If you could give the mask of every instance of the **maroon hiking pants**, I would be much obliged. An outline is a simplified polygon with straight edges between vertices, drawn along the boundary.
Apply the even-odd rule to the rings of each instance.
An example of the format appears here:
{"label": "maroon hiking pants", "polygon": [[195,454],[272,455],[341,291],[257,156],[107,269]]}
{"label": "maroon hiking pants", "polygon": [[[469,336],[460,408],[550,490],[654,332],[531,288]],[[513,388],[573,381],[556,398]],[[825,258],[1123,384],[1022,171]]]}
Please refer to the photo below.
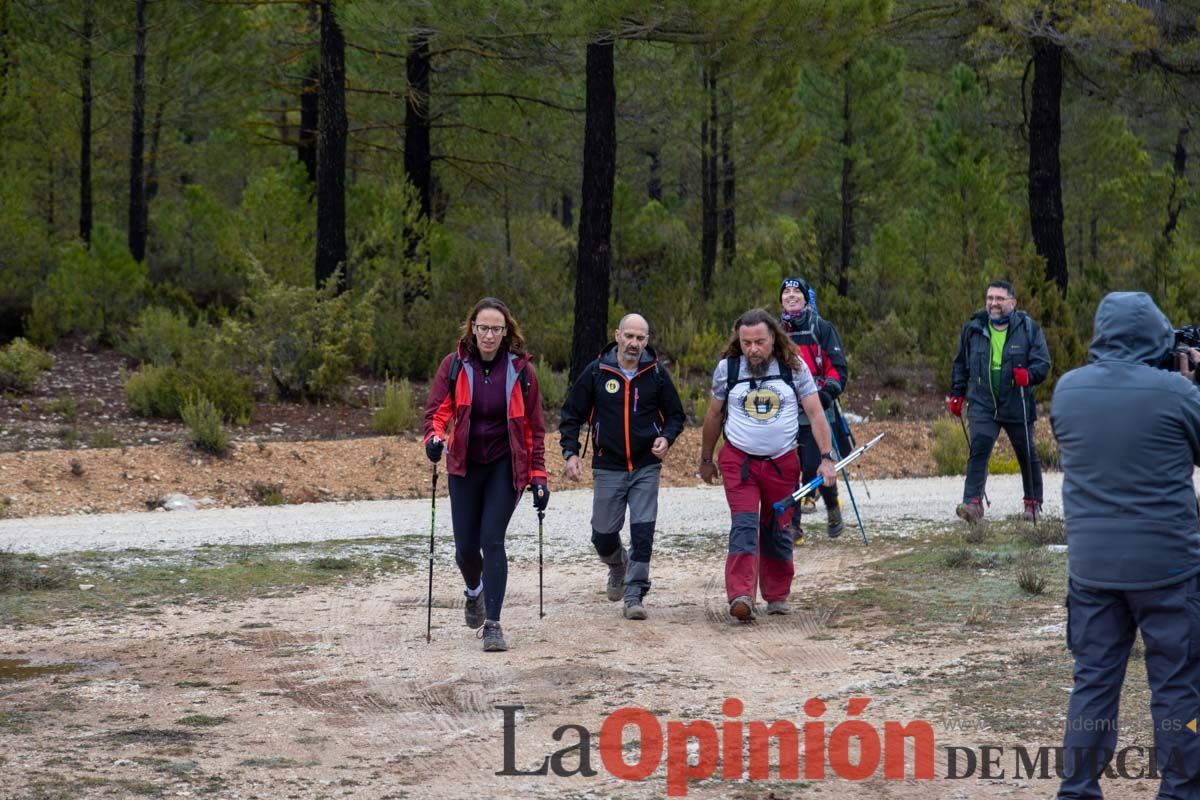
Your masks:
{"label": "maroon hiking pants", "polygon": [[725,573],[727,599],[731,601],[740,595],[754,599],[759,588],[764,601],[783,600],[788,597],[794,572],[792,539],[786,529],[792,510],[788,511],[778,520],[771,504],[790,494],[797,484],[800,473],[799,459],[794,449],[775,459],[752,457],[726,443],[717,458],[732,519]]}

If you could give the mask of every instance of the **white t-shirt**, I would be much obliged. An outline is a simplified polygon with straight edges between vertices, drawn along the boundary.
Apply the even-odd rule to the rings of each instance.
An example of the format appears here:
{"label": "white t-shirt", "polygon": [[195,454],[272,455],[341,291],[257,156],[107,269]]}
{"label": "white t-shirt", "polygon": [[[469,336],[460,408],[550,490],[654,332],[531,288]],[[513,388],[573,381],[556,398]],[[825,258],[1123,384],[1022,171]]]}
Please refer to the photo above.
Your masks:
{"label": "white t-shirt", "polygon": [[769,362],[764,377],[749,381],[750,371],[746,358],[742,356],[740,362],[737,381],[731,389],[727,387],[727,361],[722,358],[713,374],[712,395],[715,399],[726,401],[726,418],[723,432],[727,441],[735,447],[750,455],[778,458],[795,447],[800,415],[804,412],[799,406],[797,398],[817,393],[817,388],[808,368],[802,361],[800,368],[792,371],[794,388],[783,379],[774,358]]}

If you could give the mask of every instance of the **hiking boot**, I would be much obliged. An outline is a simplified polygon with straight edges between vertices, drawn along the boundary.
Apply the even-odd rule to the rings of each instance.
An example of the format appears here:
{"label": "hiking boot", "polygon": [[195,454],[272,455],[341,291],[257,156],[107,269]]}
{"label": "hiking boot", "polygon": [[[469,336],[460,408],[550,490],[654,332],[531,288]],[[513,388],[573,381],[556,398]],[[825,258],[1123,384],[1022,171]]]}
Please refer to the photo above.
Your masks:
{"label": "hiking boot", "polygon": [[489,621],[485,621],[482,628],[481,627],[476,637],[482,639],[482,649],[486,652],[499,652],[508,650],[499,622]]}
{"label": "hiking boot", "polygon": [[982,520],[984,513],[984,509],[981,501],[978,497],[962,502],[956,508],[956,515],[972,525]]}
{"label": "hiking boot", "polygon": [[744,622],[751,622],[755,617],[754,604],[752,598],[743,595],[737,597],[730,603],[729,610],[730,615],[735,619]]}
{"label": "hiking boot", "polygon": [[789,615],[793,613],[792,609],[786,600],[773,600],[768,602],[767,607],[767,615]]}
{"label": "hiking boot", "polygon": [[842,533],[844,529],[844,524],[841,509],[841,501],[838,499],[834,501],[834,505],[827,507],[827,534],[829,538],[838,538]]}
{"label": "hiking boot", "polygon": [[805,515],[816,513],[817,509],[816,498],[812,493],[802,498],[797,506],[800,514]]}
{"label": "hiking boot", "polygon": [[623,613],[624,618],[630,620],[645,620],[647,616],[645,609],[641,602],[638,600],[627,599],[624,606]]}
{"label": "hiking boot", "polygon": [[794,546],[802,546],[804,543],[804,533],[799,512],[798,511],[793,513],[791,520],[786,530],[787,535],[792,539]]}
{"label": "hiking boot", "polygon": [[623,597],[625,592],[625,572],[629,557],[627,549],[622,546],[610,555],[601,557],[601,561],[608,565],[608,574],[606,586],[606,595],[608,600],[612,602],[620,601]]}
{"label": "hiking boot", "polygon": [[465,623],[467,627],[474,629],[480,628],[485,623],[485,608],[484,595],[482,591],[477,595],[474,598],[464,591],[466,598],[464,612]]}
{"label": "hiking boot", "polygon": [[1024,521],[1036,523],[1042,514],[1042,504],[1040,501],[1024,499],[1024,510],[1021,516]]}

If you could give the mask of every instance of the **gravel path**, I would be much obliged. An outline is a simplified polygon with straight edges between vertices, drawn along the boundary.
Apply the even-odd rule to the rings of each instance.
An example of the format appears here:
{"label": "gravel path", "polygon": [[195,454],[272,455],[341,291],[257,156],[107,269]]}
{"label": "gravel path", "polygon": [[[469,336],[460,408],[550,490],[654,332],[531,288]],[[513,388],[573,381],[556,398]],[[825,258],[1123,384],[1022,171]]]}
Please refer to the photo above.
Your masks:
{"label": "gravel path", "polygon": [[[0,550],[49,554],[89,549],[100,550],[176,550],[208,545],[277,544],[402,536],[428,536],[430,511],[428,500],[400,500],[203,510],[188,512],[149,512],[26,518],[0,521]],[[865,488],[859,480],[851,485],[869,535],[886,532],[904,534],[920,523],[953,521],[953,508],[961,499],[962,477],[873,480]],[[661,489],[656,551],[669,551],[702,535],[725,536],[729,516],[720,486]],[[546,556],[562,558],[587,552],[590,536],[591,490],[556,491],[544,520]],[[512,557],[536,555],[537,521],[528,499],[523,498],[509,528],[508,551]],[[1019,475],[991,476],[988,492],[993,504],[988,516],[1007,516],[1020,512],[1022,493]],[[436,527],[441,556],[452,553],[449,499],[439,498]],[[1049,516],[1061,516],[1061,472],[1045,474],[1046,498],[1044,509]],[[857,536],[843,483],[847,521],[846,537]],[[823,524],[823,513],[814,519]]]}

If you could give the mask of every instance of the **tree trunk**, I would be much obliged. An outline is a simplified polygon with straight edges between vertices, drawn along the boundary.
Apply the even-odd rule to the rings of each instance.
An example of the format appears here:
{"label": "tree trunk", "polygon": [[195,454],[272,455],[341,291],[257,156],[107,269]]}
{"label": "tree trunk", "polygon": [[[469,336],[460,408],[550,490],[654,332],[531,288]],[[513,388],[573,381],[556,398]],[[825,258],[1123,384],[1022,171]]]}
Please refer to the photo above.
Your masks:
{"label": "tree trunk", "polygon": [[663,201],[662,183],[661,176],[661,158],[659,150],[656,146],[646,152],[649,159],[649,175],[647,183],[647,193],[649,198],[660,203]]}
{"label": "tree trunk", "polygon": [[1045,275],[1047,280],[1056,283],[1061,294],[1065,296],[1068,284],[1068,271],[1063,229],[1064,215],[1062,197],[1060,154],[1061,130],[1061,98],[1063,79],[1062,46],[1040,38],[1033,40],[1034,56],[1034,75],[1029,126],[1029,178],[1028,193],[1032,235],[1037,253],[1045,260]]}
{"label": "tree trunk", "polygon": [[717,65],[711,65],[703,74],[707,106],[702,124],[702,144],[705,159],[702,163],[703,196],[701,281],[702,295],[706,301],[711,295],[712,278],[717,256],[718,226],[717,191],[718,187],[717,166],[717,132],[718,124],[717,101]]}
{"label": "tree trunk", "polygon": [[726,268],[732,268],[736,255],[735,177],[735,165],[731,149],[733,126],[733,100],[728,81],[724,83],[725,113],[721,134],[722,141],[721,148],[723,170],[722,211],[721,217],[722,231],[722,249],[723,263]]}
{"label": "tree trunk", "polygon": [[1177,226],[1179,217],[1185,205],[1187,179],[1187,165],[1188,153],[1186,148],[1190,127],[1186,124],[1178,130],[1173,161],[1173,182],[1168,199],[1167,210],[1167,221],[1164,227],[1163,236],[1168,246],[1172,243],[1173,234]]}
{"label": "tree trunk", "polygon": [[134,84],[132,106],[130,157],[130,183],[128,217],[128,247],[133,258],[139,262],[144,260],[146,247],[148,218],[146,203],[144,173],[145,78],[146,42],[147,27],[146,22],[147,0],[135,0],[136,14],[134,60]]}
{"label": "tree trunk", "polygon": [[80,73],[81,105],[80,136],[80,169],[79,173],[80,187],[79,235],[86,248],[90,247],[93,222],[92,165],[91,151],[92,147],[92,42],[94,34],[94,0],[85,0],[83,12],[84,16],[82,28],[83,50]]}
{"label": "tree trunk", "polygon": [[[317,183],[317,232],[315,274],[316,285],[320,287],[345,264],[347,249],[345,227],[345,178],[348,125],[345,102],[345,41],[335,15],[333,0],[321,0],[320,40],[319,129]],[[339,274],[337,290],[341,292],[346,288],[347,278],[344,269]]]}
{"label": "tree trunk", "polygon": [[843,102],[842,111],[843,133],[842,139],[841,205],[840,255],[837,292],[840,296],[848,296],[850,266],[852,262],[855,239],[854,213],[857,200],[854,169],[855,165],[851,152],[853,141],[853,131],[851,111],[850,62],[843,64]]}
{"label": "tree trunk", "polygon": [[146,182],[146,201],[148,218],[148,207],[157,195],[159,187],[159,148],[161,137],[163,118],[168,95],[166,89],[169,64],[169,55],[164,55],[158,94],[159,100],[154,112],[151,125],[150,144]]}
{"label": "tree trunk", "polygon": [[588,44],[586,62],[586,109],[574,318],[570,380],[574,381],[583,369],[602,349],[607,338],[607,325],[611,253],[610,245],[616,154],[616,96],[614,72],[614,43],[610,40]]}
{"label": "tree trunk", "polygon": [[[315,185],[317,177],[317,147],[319,116],[319,99],[320,59],[319,54],[317,61],[309,66],[308,72],[301,81],[299,129],[297,143],[297,158],[305,167],[310,183]],[[310,1],[308,8],[310,29],[319,29],[318,4]]]}
{"label": "tree trunk", "polygon": [[[432,212],[432,196],[431,143],[429,109],[430,83],[430,52],[428,36],[424,31],[412,35],[406,62],[407,81],[404,152],[404,167],[406,176],[416,191],[422,219],[428,220]],[[406,257],[411,261],[416,257],[420,243],[420,238],[416,231],[405,230]],[[431,262],[426,255],[425,266],[427,277],[431,269]]]}

